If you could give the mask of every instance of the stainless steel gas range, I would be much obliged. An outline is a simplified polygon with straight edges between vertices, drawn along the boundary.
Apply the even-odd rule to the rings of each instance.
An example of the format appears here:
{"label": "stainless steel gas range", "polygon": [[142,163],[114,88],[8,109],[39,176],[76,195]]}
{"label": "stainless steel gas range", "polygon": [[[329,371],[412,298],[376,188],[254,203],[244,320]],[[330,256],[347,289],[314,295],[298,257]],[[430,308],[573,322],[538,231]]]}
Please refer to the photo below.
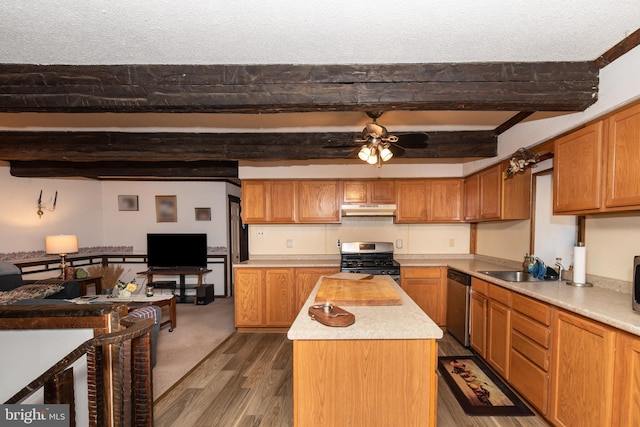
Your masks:
{"label": "stainless steel gas range", "polygon": [[341,272],[357,273],[379,275],[389,275],[398,283],[400,279],[400,266],[393,258],[393,253],[394,247],[392,242],[345,242],[341,244]]}

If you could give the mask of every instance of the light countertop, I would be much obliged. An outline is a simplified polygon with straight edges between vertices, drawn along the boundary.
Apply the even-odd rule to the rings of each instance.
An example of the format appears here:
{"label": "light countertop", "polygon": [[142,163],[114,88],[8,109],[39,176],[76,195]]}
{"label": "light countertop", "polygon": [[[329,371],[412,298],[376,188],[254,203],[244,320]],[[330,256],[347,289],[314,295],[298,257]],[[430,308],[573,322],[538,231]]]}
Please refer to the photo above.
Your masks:
{"label": "light countertop", "polygon": [[399,286],[388,276],[374,276],[378,278],[383,278],[390,283],[402,298],[402,305],[376,306],[351,306],[341,305],[340,307],[355,315],[355,323],[347,327],[329,327],[311,319],[308,314],[308,308],[314,304],[316,295],[320,286],[321,278],[317,283],[288,332],[288,339],[293,340],[345,340],[408,339],[438,339],[443,337],[442,329],[431,320]]}
{"label": "light countertop", "polygon": [[[407,256],[399,255],[394,258],[400,263],[401,267],[447,267],[456,269],[481,279],[561,308],[633,334],[640,336],[640,312],[636,312],[631,309],[631,293],[621,292],[597,286],[585,288],[575,287],[553,281],[516,283],[508,282],[480,273],[481,271],[502,270],[513,270],[518,268],[518,263],[513,261],[485,260],[470,255],[452,256]],[[322,258],[314,257],[308,259],[286,258],[257,260],[235,265],[249,267],[332,267],[339,268],[339,258],[331,257]]]}

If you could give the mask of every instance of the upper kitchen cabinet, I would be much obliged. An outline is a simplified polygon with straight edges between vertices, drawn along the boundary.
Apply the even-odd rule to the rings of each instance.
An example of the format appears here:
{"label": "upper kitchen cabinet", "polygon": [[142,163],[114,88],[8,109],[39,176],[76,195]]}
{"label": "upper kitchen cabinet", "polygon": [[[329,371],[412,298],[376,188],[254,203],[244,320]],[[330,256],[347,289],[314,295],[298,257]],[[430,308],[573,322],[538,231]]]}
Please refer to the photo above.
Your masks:
{"label": "upper kitchen cabinet", "polygon": [[465,178],[464,183],[464,220],[469,222],[524,219],[530,218],[531,198],[531,170],[529,169],[505,179],[502,164],[496,165]]}
{"label": "upper kitchen cabinet", "polygon": [[409,179],[396,181],[397,197],[396,223],[454,222],[459,222],[462,218],[462,199],[463,179],[451,178],[453,179]]}
{"label": "upper kitchen cabinet", "polygon": [[244,223],[249,224],[272,223],[292,223],[296,222],[295,213],[296,191],[296,182],[288,180],[244,180],[242,184],[242,218]]}
{"label": "upper kitchen cabinet", "polygon": [[419,179],[408,179],[406,180],[400,180],[396,181],[397,199],[396,217],[395,219],[396,223],[423,223],[427,221],[427,208],[430,195],[427,180]]}
{"label": "upper kitchen cabinet", "polygon": [[427,211],[427,217],[428,221],[439,222],[458,222],[462,220],[463,204],[462,195],[463,197],[463,179],[434,179],[429,181],[430,191],[429,207]]}
{"label": "upper kitchen cabinet", "polygon": [[464,221],[474,221],[479,219],[479,174],[474,174],[464,178]]}
{"label": "upper kitchen cabinet", "polygon": [[395,191],[395,181],[391,180],[344,180],[342,185],[343,199],[343,203],[348,204],[391,204],[395,203],[396,194]]}
{"label": "upper kitchen cabinet", "polygon": [[640,103],[613,115],[607,120],[608,131],[607,144],[607,169],[605,195],[606,194],[605,206],[611,210],[619,208],[626,209],[640,209]]}
{"label": "upper kitchen cabinet", "polygon": [[308,181],[297,181],[297,199],[296,208],[298,222],[303,223],[339,223],[341,218],[340,211],[341,190],[340,181],[336,180],[308,180]]}
{"label": "upper kitchen cabinet", "polygon": [[599,121],[556,140],[554,148],[554,213],[584,213],[599,211],[602,205],[602,189],[603,165],[602,161],[603,139],[603,122]]}
{"label": "upper kitchen cabinet", "polygon": [[554,213],[563,214],[582,214],[634,210],[640,209],[640,102],[613,113],[613,114],[556,140],[554,158]]}

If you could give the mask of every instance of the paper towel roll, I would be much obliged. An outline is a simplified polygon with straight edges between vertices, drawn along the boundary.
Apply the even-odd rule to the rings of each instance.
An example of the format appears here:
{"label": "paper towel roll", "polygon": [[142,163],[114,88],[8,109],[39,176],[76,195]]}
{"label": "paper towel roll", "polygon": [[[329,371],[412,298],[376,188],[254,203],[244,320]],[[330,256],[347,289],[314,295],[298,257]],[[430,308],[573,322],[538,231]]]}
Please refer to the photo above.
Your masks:
{"label": "paper towel roll", "polygon": [[574,246],[574,257],[573,280],[574,283],[582,284],[586,283],[586,247],[582,246]]}

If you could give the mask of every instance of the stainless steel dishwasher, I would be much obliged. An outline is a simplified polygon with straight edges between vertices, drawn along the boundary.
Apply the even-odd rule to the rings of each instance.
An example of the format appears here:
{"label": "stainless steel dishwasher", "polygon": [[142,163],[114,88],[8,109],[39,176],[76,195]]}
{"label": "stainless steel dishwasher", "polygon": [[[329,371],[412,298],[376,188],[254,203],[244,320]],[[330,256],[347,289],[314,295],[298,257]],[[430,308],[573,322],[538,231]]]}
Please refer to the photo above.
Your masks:
{"label": "stainless steel dishwasher", "polygon": [[450,268],[447,273],[447,324],[446,322],[447,331],[466,347],[469,347],[469,326],[470,302],[471,276],[467,274]]}

